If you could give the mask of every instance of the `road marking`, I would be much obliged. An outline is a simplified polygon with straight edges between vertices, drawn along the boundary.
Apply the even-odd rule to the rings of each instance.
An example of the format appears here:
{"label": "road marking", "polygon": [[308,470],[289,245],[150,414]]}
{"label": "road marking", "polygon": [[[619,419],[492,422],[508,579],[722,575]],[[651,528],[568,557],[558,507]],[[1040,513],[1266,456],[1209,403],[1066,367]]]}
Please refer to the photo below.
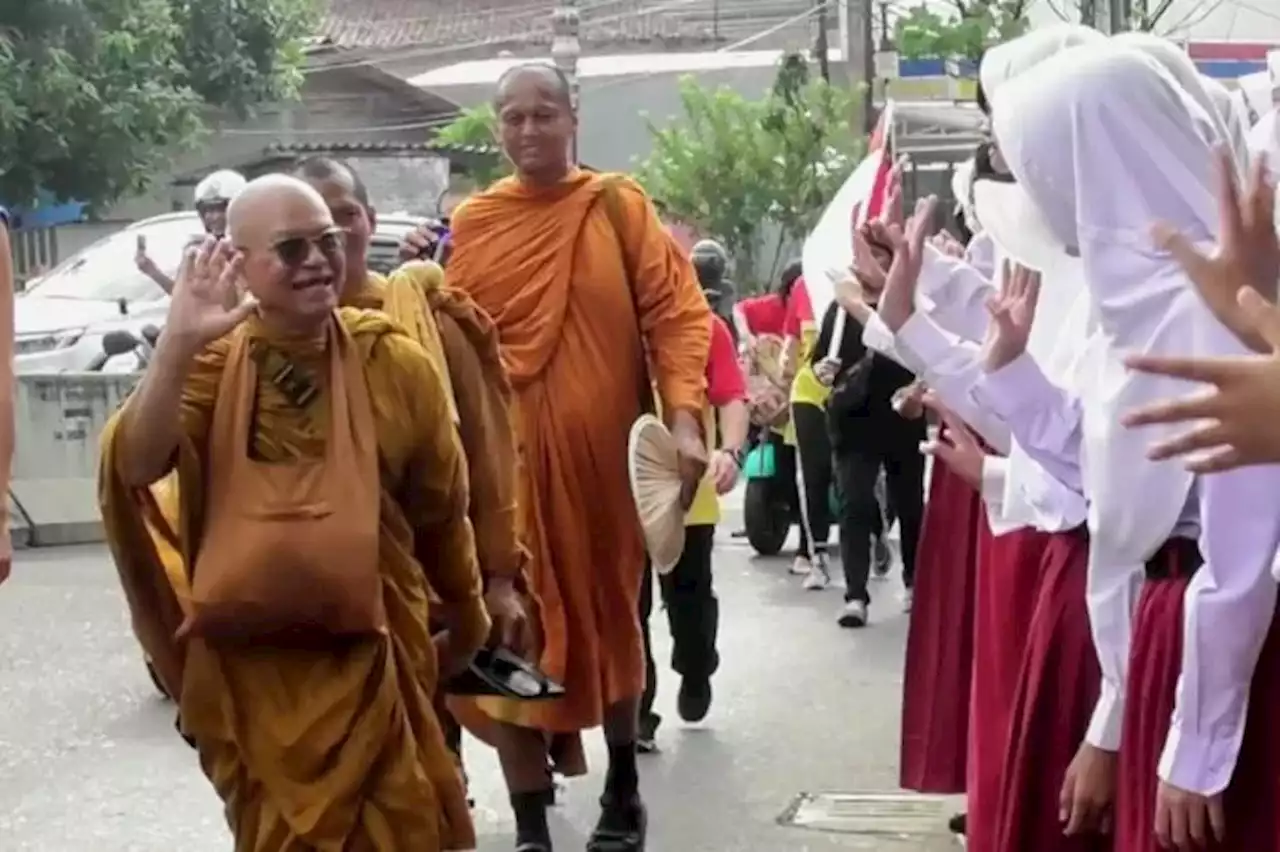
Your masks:
{"label": "road marking", "polygon": [[958,807],[956,797],[932,796],[895,792],[891,793],[800,793],[778,820],[781,825],[836,834],[910,838],[946,836],[948,820]]}

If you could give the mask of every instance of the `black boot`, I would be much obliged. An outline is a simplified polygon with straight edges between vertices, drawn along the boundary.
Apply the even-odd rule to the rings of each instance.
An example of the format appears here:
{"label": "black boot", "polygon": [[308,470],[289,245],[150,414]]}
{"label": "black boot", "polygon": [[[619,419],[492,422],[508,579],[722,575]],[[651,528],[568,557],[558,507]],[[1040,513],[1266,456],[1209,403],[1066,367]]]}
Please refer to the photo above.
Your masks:
{"label": "black boot", "polygon": [[948,826],[950,832],[955,835],[960,836],[965,836],[967,827],[967,814],[963,813],[953,815],[949,821]]}
{"label": "black boot", "polygon": [[516,852],[553,852],[547,819],[547,810],[554,800],[554,789],[512,794],[510,798],[516,822]]}
{"label": "black boot", "polygon": [[610,762],[604,793],[600,801],[602,811],[600,819],[586,846],[587,852],[644,852],[646,846],[647,824],[647,812],[639,794],[635,743],[622,746],[614,745],[609,746]]}

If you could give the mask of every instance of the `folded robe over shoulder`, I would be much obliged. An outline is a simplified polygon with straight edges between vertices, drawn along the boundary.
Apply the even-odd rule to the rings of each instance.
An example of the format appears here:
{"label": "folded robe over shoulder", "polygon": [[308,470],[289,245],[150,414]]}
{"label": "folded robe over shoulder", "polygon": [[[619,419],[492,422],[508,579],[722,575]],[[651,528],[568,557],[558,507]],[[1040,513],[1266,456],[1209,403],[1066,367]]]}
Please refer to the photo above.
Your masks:
{"label": "folded robe over shoulder", "polygon": [[[183,440],[172,479],[146,490],[125,485],[122,434],[131,427],[129,402],[109,423],[103,437],[100,496],[107,536],[126,593],[136,633],[179,703],[183,728],[196,743],[203,768],[226,805],[237,852],[324,852],[471,849],[476,842],[461,782],[431,706],[437,662],[427,623],[430,613],[427,585],[456,616],[454,642],[463,649],[478,647],[489,631],[471,526],[465,464],[440,372],[422,349],[379,313],[344,309],[337,315],[354,341],[353,356],[363,359],[382,467],[380,557],[389,634],[338,653],[267,648],[221,650],[194,638],[180,648],[171,637],[182,615],[187,575],[174,567],[191,565],[200,543],[206,438],[225,359],[236,334],[264,334],[252,321],[209,348],[193,365],[181,402]],[[254,450],[262,459],[284,463],[323,452],[326,421],[294,406],[270,382],[259,380]],[[322,377],[326,354],[271,340],[308,373]]]}

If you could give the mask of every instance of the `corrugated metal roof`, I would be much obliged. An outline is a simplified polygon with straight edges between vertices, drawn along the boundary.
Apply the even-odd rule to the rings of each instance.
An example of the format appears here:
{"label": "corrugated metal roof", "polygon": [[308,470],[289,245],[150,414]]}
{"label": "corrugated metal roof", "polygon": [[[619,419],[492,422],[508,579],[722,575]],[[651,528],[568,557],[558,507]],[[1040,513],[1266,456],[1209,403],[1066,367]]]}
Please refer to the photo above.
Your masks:
{"label": "corrugated metal roof", "polygon": [[356,154],[436,153],[441,154],[460,154],[480,156],[495,156],[500,153],[495,146],[463,145],[435,141],[413,142],[375,141],[309,141],[273,143],[265,148],[265,153],[269,155]]}
{"label": "corrugated metal roof", "polygon": [[[550,37],[554,0],[330,0],[318,35],[344,46],[399,48],[422,45],[443,47],[480,43],[544,41]],[[583,41],[592,45],[666,39],[688,40],[694,38],[731,42],[775,28],[769,45],[807,43],[810,23],[804,16],[812,0],[579,0]],[[785,24],[798,15],[802,19]]]}

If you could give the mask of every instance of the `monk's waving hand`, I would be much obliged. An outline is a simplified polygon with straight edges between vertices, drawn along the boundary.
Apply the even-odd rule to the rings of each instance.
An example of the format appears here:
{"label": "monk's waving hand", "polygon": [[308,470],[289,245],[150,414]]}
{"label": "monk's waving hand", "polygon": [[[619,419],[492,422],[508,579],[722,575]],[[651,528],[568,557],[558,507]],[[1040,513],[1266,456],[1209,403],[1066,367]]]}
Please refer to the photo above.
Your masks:
{"label": "monk's waving hand", "polygon": [[189,248],[176,278],[165,331],[190,351],[197,351],[205,345],[225,335],[251,315],[257,307],[251,298],[242,299],[239,282],[244,258],[225,241],[209,237],[199,247]]}
{"label": "monk's waving hand", "polygon": [[1189,430],[1178,437],[1152,446],[1149,455],[1156,459],[1191,456],[1187,467],[1197,472],[1214,472],[1250,465],[1280,462],[1280,432],[1274,426],[1280,419],[1280,309],[1250,288],[1243,288],[1238,297],[1242,315],[1267,347],[1266,355],[1205,358],[1180,358],[1134,355],[1127,360],[1128,366],[1141,372],[1187,379],[1208,385],[1205,391],[1181,399],[1163,401],[1128,414],[1124,423],[1131,427],[1162,423],[1191,423]]}

